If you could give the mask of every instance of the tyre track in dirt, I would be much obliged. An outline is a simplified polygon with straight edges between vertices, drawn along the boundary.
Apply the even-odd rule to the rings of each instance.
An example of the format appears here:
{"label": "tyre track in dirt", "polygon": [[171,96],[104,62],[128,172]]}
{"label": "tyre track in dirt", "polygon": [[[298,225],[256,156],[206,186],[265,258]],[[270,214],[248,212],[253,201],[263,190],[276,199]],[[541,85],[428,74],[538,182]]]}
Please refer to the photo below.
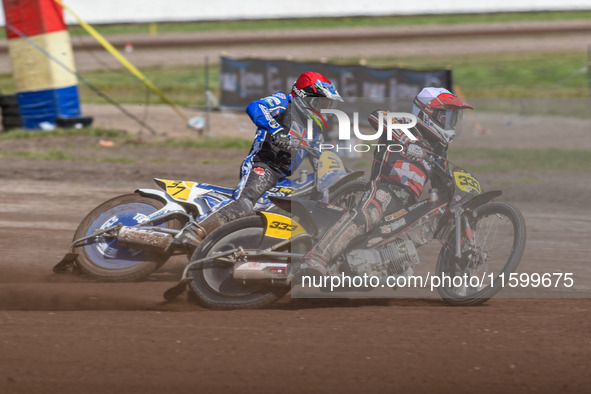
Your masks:
{"label": "tyre track in dirt", "polygon": [[[171,261],[146,281],[129,283],[97,283],[68,274],[55,276],[50,270],[67,250],[76,226],[89,211],[104,200],[140,187],[154,187],[150,178],[195,179],[232,187],[243,152],[233,151],[224,155],[224,164],[128,163],[92,163],[0,158],[0,388],[1,393],[130,393],[192,392],[288,393],[306,391],[345,393],[354,392],[565,392],[588,392],[591,382],[590,299],[493,299],[483,306],[452,308],[437,299],[403,300],[284,300],[267,310],[214,312],[190,304],[184,296],[171,303],[164,303],[161,294],[179,278],[185,260]],[[576,280],[590,284],[589,268],[591,212],[589,206],[590,184],[581,180],[584,174],[564,172],[537,174],[541,182],[525,183],[518,173],[483,174],[482,183],[506,190],[503,197],[523,211],[528,227],[527,248],[520,268],[529,270],[582,268]],[[494,40],[457,40],[445,47],[442,39],[410,46],[408,40],[394,43],[340,45],[296,46],[262,46],[257,50],[269,56],[359,56],[397,52],[399,56],[450,51],[454,53],[554,48],[586,47],[587,33]],[[220,48],[208,48],[208,52],[168,50],[134,51],[138,65],[201,63],[203,53],[218,55]],[[501,146],[506,135],[513,144],[510,129],[481,138],[481,145]],[[542,148],[548,144],[548,133],[523,135]],[[257,52],[254,46],[224,48],[232,54]],[[436,247],[421,256],[421,264],[432,265]],[[90,154],[95,148],[79,143],[79,155]],[[162,114],[162,130],[167,130],[171,115]],[[169,154],[179,158],[192,154],[172,149]],[[143,155],[140,151],[127,150],[128,156]],[[576,131],[578,137],[584,136],[582,127]],[[578,138],[566,142],[576,147]],[[96,68],[96,61],[88,61],[88,66]],[[6,150],[22,148],[2,146]]]}
{"label": "tyre track in dirt", "polygon": [[[130,192],[138,183],[151,187],[147,174],[132,181],[136,164],[119,165],[124,175],[118,180],[106,175],[102,169],[72,168],[56,180],[41,180],[61,163],[24,160],[17,163],[21,170],[35,169],[28,179],[11,179],[5,176],[0,188],[0,223],[0,333],[0,391],[14,393],[62,393],[141,392],[146,393],[207,391],[253,393],[284,391],[299,392],[305,387],[324,392],[409,391],[469,392],[556,391],[586,392],[591,381],[588,361],[591,345],[588,339],[590,299],[496,299],[479,308],[449,308],[439,300],[284,300],[268,310],[219,312],[207,311],[189,303],[184,296],[172,303],[164,304],[161,294],[179,277],[184,261],[170,262],[146,281],[129,283],[97,283],[68,274],[55,276],[50,269],[66,251],[76,225],[91,208],[114,195]],[[517,199],[516,204],[524,211],[530,232],[524,263],[549,265],[574,256],[561,253],[561,243],[568,241],[567,249],[577,246],[576,257],[582,263],[588,254],[589,217],[577,214],[575,209],[548,203],[533,204]],[[208,172],[205,179],[222,179],[229,174]],[[10,171],[9,160],[0,158],[2,172]],[[190,172],[181,166],[176,174],[181,179]],[[48,228],[57,220],[59,229]],[[421,264],[433,264],[427,258]]]}

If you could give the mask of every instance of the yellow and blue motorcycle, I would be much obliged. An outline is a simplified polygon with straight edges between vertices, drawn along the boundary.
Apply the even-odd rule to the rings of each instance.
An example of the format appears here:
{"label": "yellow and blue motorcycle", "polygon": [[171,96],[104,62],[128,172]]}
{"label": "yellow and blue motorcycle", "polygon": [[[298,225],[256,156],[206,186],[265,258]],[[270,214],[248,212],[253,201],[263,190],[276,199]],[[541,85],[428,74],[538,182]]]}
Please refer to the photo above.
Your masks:
{"label": "yellow and blue motorcycle", "polygon": [[[135,193],[119,196],[105,202],[95,208],[85,217],[76,230],[70,252],[53,268],[56,273],[64,272],[71,267],[78,273],[97,280],[106,281],[128,281],[142,279],[160,267],[173,255],[193,253],[182,242],[183,229],[198,218],[208,212],[217,204],[232,197],[234,189],[197,182],[154,178],[155,183],[162,189],[137,189]],[[336,154],[322,151],[316,146],[302,144],[297,148],[307,152],[314,172],[310,173],[301,169],[297,179],[284,179],[264,194],[254,207],[254,211],[271,211],[277,209],[269,198],[292,195],[305,199],[322,200],[347,207],[354,204],[364,192],[365,182],[362,178],[364,172],[348,170]]]}

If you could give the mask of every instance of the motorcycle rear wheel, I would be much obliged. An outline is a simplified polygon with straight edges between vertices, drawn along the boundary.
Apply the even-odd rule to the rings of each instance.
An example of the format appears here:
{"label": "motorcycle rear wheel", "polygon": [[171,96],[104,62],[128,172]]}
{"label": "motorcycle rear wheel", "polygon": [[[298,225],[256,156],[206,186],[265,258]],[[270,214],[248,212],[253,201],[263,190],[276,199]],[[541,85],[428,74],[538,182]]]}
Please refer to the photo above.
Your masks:
{"label": "motorcycle rear wheel", "polygon": [[[191,271],[192,280],[189,287],[189,298],[202,306],[213,309],[249,309],[260,308],[270,305],[289,292],[290,287],[272,286],[263,282],[250,282],[244,283],[234,280],[231,273],[232,268],[219,262],[213,261]],[[261,216],[251,216],[233,221],[217,229],[209,235],[193,254],[192,261],[241,246],[245,249],[257,249],[262,242],[265,228]],[[366,183],[365,179],[357,179],[342,186],[330,195],[330,203],[348,209],[355,208],[365,192]],[[300,253],[306,250],[302,245],[292,245],[293,252]]]}
{"label": "motorcycle rear wheel", "polygon": [[[272,286],[265,282],[245,282],[234,280],[232,276],[232,264],[214,260],[205,263],[200,267],[196,267],[191,270],[192,280],[189,287],[189,298],[202,306],[212,309],[248,309],[261,308],[269,305],[281,298],[290,290],[289,286]],[[217,229],[209,235],[193,254],[191,261],[199,259],[242,246],[245,249],[257,249],[263,240],[265,230],[263,220],[260,216],[250,216],[233,221]]]}
{"label": "motorcycle rear wheel", "polygon": [[526,232],[525,221],[521,213],[515,208],[509,204],[501,202],[491,202],[474,209],[475,217],[470,218],[470,226],[474,234],[475,247],[470,247],[466,241],[462,239],[462,258],[455,258],[455,231],[452,229],[440,252],[436,268],[436,275],[442,278],[446,275],[451,278],[458,277],[473,278],[473,280],[459,280],[453,284],[452,279],[447,283],[442,279],[443,285],[437,288],[440,295],[449,305],[460,306],[480,305],[492,297],[500,290],[502,283],[498,276],[502,274],[506,277],[515,270],[521,259],[526,244]]}
{"label": "motorcycle rear wheel", "polygon": [[[76,260],[76,268],[79,273],[96,280],[108,282],[131,281],[143,279],[157,269],[167,261],[170,255],[137,250],[121,245],[113,238],[97,236],[86,241],[81,245],[74,248],[79,255]],[[162,208],[164,203],[154,198],[146,197],[136,194],[130,194],[116,197],[101,204],[91,211],[83,220],[78,227],[74,235],[74,240],[93,234],[95,230],[108,228],[119,223],[128,226],[138,224],[138,219],[151,214]],[[178,229],[182,229],[180,220],[175,219],[153,224],[163,227]]]}

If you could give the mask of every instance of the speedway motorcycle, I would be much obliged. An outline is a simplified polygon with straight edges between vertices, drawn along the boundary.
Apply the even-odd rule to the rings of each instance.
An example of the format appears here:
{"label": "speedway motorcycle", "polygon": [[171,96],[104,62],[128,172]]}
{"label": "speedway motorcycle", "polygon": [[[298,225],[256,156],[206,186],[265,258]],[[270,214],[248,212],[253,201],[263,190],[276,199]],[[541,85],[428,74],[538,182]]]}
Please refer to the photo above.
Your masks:
{"label": "speedway motorcycle", "polygon": [[[490,201],[501,195],[501,191],[482,191],[480,184],[474,175],[441,157],[432,155],[430,159],[444,186],[441,190],[431,189],[428,196],[413,205],[385,217],[373,230],[352,241],[346,250],[329,264],[328,273],[333,276],[347,275],[352,277],[377,276],[382,284],[389,277],[410,276],[419,262],[417,248],[435,239],[442,244],[436,264],[435,275],[451,278],[436,289],[447,303],[454,305],[474,305],[483,303],[500,290],[499,275],[512,273],[520,261],[526,243],[526,231],[523,216],[515,207],[507,203]],[[288,213],[259,212],[257,216],[245,218],[226,224],[210,234],[195,251],[178,285],[168,290],[163,296],[169,300],[183,292],[188,284],[190,297],[202,306],[215,309],[256,308],[271,304],[287,293],[294,278],[298,278],[298,268],[306,251],[343,215],[344,208],[321,202],[276,197],[271,199]],[[470,280],[476,275],[483,281]]]}
{"label": "speedway motorcycle", "polygon": [[[75,232],[70,252],[53,268],[56,273],[64,272],[71,267],[78,273],[97,280],[106,281],[126,281],[142,279],[160,267],[173,255],[186,254],[190,257],[193,251],[183,245],[183,230],[202,215],[210,211],[215,205],[232,197],[234,189],[197,182],[154,178],[155,183],[162,189],[138,189],[134,193],[116,197],[103,203],[91,211],[82,221]],[[322,152],[314,145],[298,145],[297,154],[303,159],[305,151],[315,171],[310,175],[306,170],[301,170],[297,180],[284,179],[264,194],[254,207],[254,211],[270,211],[277,210],[269,198],[291,195],[304,199],[318,199],[340,205],[354,204],[351,199],[363,193],[365,182],[361,177],[364,172],[348,170],[336,153]],[[295,124],[289,134],[298,130]]]}

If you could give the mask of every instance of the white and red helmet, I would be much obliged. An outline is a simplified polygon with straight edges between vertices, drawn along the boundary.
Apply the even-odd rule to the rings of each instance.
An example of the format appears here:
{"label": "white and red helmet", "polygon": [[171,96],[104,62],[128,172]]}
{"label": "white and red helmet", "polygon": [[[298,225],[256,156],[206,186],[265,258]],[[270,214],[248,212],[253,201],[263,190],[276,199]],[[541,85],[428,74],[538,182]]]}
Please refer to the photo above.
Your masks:
{"label": "white and red helmet", "polygon": [[432,137],[446,145],[453,140],[456,134],[456,126],[461,123],[463,109],[473,109],[473,107],[466,103],[444,88],[426,87],[415,97],[413,105],[412,112],[417,118],[419,129],[427,132]]}

